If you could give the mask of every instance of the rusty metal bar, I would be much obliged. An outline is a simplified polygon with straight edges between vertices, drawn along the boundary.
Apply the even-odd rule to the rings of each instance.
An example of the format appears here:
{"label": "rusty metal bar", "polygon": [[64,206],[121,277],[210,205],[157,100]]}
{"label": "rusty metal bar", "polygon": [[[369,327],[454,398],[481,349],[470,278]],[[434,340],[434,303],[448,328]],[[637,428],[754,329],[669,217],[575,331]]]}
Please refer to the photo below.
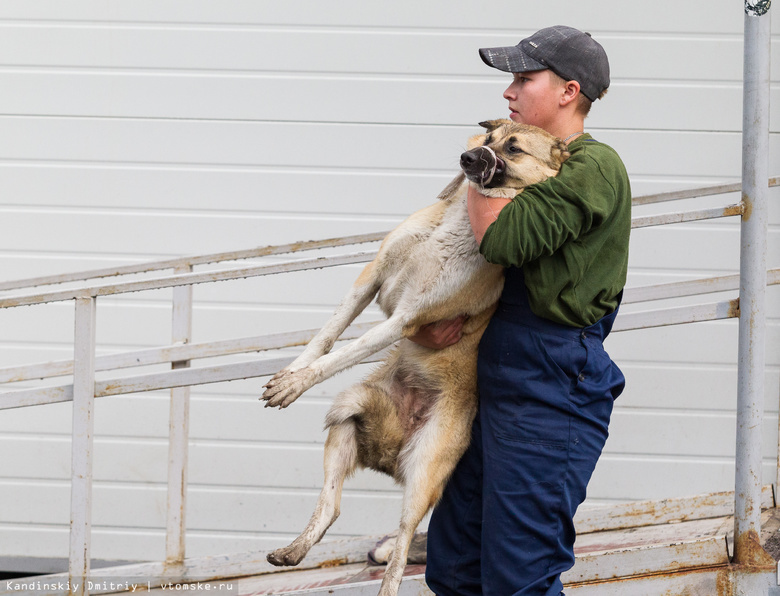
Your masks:
{"label": "rusty metal bar", "polygon": [[[181,565],[185,557],[187,483],[190,404],[190,386],[171,388],[169,424],[166,550],[166,565]],[[172,339],[174,343],[186,344],[190,342],[192,337],[193,285],[174,288],[173,293],[172,318]],[[189,359],[171,362],[172,370],[189,368],[190,363]],[[188,264],[176,267],[174,274],[192,273],[192,266]]]}
{"label": "rusty metal bar", "polygon": [[191,266],[229,261],[243,260],[320,249],[333,248],[382,240],[387,232],[379,232],[312,241],[304,241],[280,245],[273,245],[243,250],[188,256],[110,268],[97,269],[85,271],[0,282],[0,291],[29,288],[85,280],[151,272],[172,269],[189,265]]}
{"label": "rusty metal bar", "polygon": [[[96,371],[114,370],[182,361],[280,349],[306,345],[318,331],[317,329],[295,331],[209,342],[172,345],[107,355],[96,358]],[[62,360],[49,362],[4,368],[0,369],[0,383],[6,383],[71,375],[73,371],[73,360]],[[378,322],[354,323],[340,336],[339,340],[354,340]]]}
{"label": "rusty metal bar", "polygon": [[[672,524],[694,520],[731,517],[734,513],[735,495],[733,490],[685,497],[675,497],[658,500],[647,500],[580,508],[574,518],[576,532],[578,536],[596,532]],[[765,485],[762,489],[761,509],[765,510],[775,507],[774,493],[771,485]]]}
{"label": "rusty metal bar", "polygon": [[706,220],[733,216],[742,214],[742,204],[737,204],[724,207],[713,208],[684,212],[679,212],[640,217],[632,218],[632,229],[662,225]]}
{"label": "rusty metal bar", "polygon": [[[767,2],[761,15],[746,1],[744,23],[744,55],[742,169],[742,200],[744,207],[741,225],[740,276],[740,297],[735,492],[735,563],[748,567],[761,565],[763,552],[760,545],[760,500],[762,469],[761,437],[764,408],[764,386],[766,319],[765,307],[768,205],[768,188],[765,183],[768,171],[769,129],[770,49],[770,21]],[[746,584],[736,586],[738,595],[755,595]]]}
{"label": "rusty metal bar", "polygon": [[73,400],[73,386],[71,385],[34,389],[30,389],[19,391],[0,393],[0,409],[7,409],[40,405],[52,403],[58,403]]}
{"label": "rusty metal bar", "polygon": [[[632,206],[639,206],[664,202],[725,194],[733,192],[739,192],[742,188],[741,182],[691,189],[665,192],[639,196],[632,199]],[[780,185],[780,177],[773,177],[768,179],[768,187],[774,187]]]}
{"label": "rusty metal bar", "polygon": [[674,325],[706,321],[721,320],[739,316],[739,298],[715,303],[655,310],[632,313],[625,313],[616,319],[613,329],[614,332]]}
{"label": "rusty metal bar", "polygon": [[5,308],[71,300],[83,297],[112,295],[206,283],[231,280],[290,272],[337,266],[347,264],[363,263],[371,261],[376,255],[378,251],[369,251],[329,257],[306,259],[278,264],[226,269],[199,273],[190,273],[122,283],[87,287],[83,288],[4,298],[0,300],[0,308]]}
{"label": "rusty metal bar", "polygon": [[73,403],[72,456],[70,539],[69,564],[70,593],[75,596],[88,596],[86,582],[90,569],[92,493],[93,437],[94,417],[95,375],[94,365],[95,351],[96,301],[93,297],[76,299],[75,322]]}
{"label": "rusty metal bar", "polygon": [[[631,288],[627,288],[624,295],[623,304],[633,303],[682,297],[721,292],[739,289],[739,274],[678,282]],[[780,268],[767,270],[767,285],[776,285],[780,283]]]}
{"label": "rusty metal bar", "polygon": [[[256,360],[197,368],[180,369],[159,373],[152,373],[95,382],[95,396],[99,397],[182,387],[266,376],[274,373],[291,362],[293,356],[279,358]],[[634,313],[625,313],[619,318],[613,330],[617,332],[653,327],[725,319],[738,316],[738,299],[720,302]],[[72,386],[64,385],[39,389],[29,389],[0,393],[0,410],[68,401],[73,398]],[[384,351],[369,357],[363,362],[375,362],[384,358]],[[369,326],[375,323],[365,323]]]}

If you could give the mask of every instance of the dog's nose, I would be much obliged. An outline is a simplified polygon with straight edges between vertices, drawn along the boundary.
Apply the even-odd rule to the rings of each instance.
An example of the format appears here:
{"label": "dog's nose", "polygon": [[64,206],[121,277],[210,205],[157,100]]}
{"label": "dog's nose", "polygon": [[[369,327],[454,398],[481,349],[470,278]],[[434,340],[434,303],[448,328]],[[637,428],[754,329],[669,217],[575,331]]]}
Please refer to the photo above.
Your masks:
{"label": "dog's nose", "polygon": [[472,152],[464,152],[460,157],[460,162],[462,167],[465,168],[472,165],[476,162],[477,158]]}

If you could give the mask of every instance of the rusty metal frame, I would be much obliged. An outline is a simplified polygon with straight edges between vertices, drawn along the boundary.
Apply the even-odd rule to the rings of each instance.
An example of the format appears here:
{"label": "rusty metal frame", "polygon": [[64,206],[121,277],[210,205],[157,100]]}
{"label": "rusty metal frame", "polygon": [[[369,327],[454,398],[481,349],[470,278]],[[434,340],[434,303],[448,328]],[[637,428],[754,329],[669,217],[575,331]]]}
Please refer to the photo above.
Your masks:
{"label": "rusty metal frame", "polygon": [[775,567],[775,562],[760,545],[761,520],[760,499],[762,468],[761,427],[764,411],[764,391],[766,340],[766,288],[767,236],[769,195],[766,183],[769,164],[770,51],[771,41],[769,2],[751,2],[745,0],[744,35],[742,169],[742,202],[740,262],[740,299],[737,396],[737,432],[736,443],[734,552],[733,563],[742,572],[735,575],[736,596],[750,596],[766,593],[760,584],[762,571],[769,572]]}

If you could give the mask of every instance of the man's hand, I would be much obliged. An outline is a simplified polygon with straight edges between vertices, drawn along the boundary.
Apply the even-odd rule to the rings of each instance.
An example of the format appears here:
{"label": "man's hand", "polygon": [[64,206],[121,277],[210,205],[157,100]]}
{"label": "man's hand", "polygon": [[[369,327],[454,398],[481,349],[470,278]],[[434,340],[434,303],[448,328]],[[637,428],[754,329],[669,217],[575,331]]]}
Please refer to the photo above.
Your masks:
{"label": "man's hand", "polygon": [[443,349],[458,342],[462,336],[462,327],[468,315],[461,315],[453,319],[442,320],[427,324],[421,327],[417,333],[408,339],[424,347],[435,349]]}

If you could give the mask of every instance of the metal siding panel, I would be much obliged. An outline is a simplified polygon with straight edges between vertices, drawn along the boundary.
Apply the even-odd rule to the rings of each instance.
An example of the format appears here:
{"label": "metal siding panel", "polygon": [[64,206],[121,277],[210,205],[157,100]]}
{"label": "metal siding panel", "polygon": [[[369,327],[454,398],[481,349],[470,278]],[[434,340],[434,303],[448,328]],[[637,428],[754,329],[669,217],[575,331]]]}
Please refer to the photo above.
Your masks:
{"label": "metal siding panel", "polygon": [[[269,492],[290,489],[313,491],[322,488],[323,475],[322,466],[324,436],[318,445],[290,445],[296,438],[294,434],[286,441],[275,444],[255,444],[235,441],[209,442],[194,439],[190,448],[191,469],[190,476],[190,488],[223,487],[247,488],[262,487]],[[167,442],[160,440],[134,440],[98,437],[95,441],[94,483],[149,483],[161,488],[167,480]],[[8,459],[0,462],[0,476],[28,480],[56,480],[67,481],[70,477],[70,438],[41,438],[37,436],[12,436],[0,440],[3,448],[28,453],[29,461]],[[347,483],[345,490],[369,491],[376,494],[400,492],[391,479],[377,473],[367,471],[358,475]],[[257,424],[256,441],[269,441],[261,431],[267,424]],[[266,411],[266,415],[270,417],[276,412]]]}
{"label": "metal siding panel", "polygon": [[[427,204],[450,179],[473,122],[506,113],[505,76],[486,70],[474,53],[477,47],[507,44],[553,21],[548,5],[502,0],[488,11],[473,2],[366,4],[362,2],[194,2],[140,0],[130,3],[44,1],[0,5],[0,81],[9,92],[0,97],[0,276],[6,279],[183,254],[300,240],[391,227],[401,216]],[[633,6],[613,0],[595,6],[565,0],[566,19],[601,39],[611,56],[614,85],[604,104],[596,104],[588,128],[624,155],[636,194],[739,179],[742,5],[724,0],[671,1]],[[625,370],[629,386],[617,403],[610,442],[591,483],[590,498],[603,501],[670,497],[733,488],[732,446],[736,335],[733,323],[702,324],[613,335],[607,348]],[[313,507],[321,471],[322,415],[333,395],[366,372],[363,366],[320,385],[284,414],[260,408],[258,379],[193,390],[191,477],[194,481],[187,549],[194,555],[280,546],[304,525]],[[94,557],[140,559],[163,558],[165,396],[145,395],[97,399]],[[67,444],[70,404],[5,412],[0,419],[4,445],[23,456],[0,465],[0,555],[67,556]],[[320,325],[360,269],[352,266],[338,271],[197,288],[194,336],[195,341]],[[736,269],[734,225],[720,223],[637,231],[632,239],[632,279],[694,277]],[[72,304],[0,312],[0,364],[69,356],[73,324]],[[169,292],[100,301],[97,336],[104,352],[169,342]],[[343,517],[329,535],[388,531],[397,524],[398,494],[386,479],[364,474],[351,483]],[[774,481],[773,445],[779,366],[778,301],[770,299],[770,313],[765,460],[766,481]],[[770,264],[777,267],[779,209],[774,210],[770,239]],[[771,163],[780,163],[780,134],[771,139]],[[496,28],[496,14],[523,27]],[[776,100],[772,129],[780,127]]]}
{"label": "metal siding panel", "polygon": [[[476,58],[475,47],[515,45],[524,31],[481,31],[411,28],[405,30],[348,28],[293,28],[276,25],[246,25],[198,27],[133,24],[124,26],[79,24],[33,23],[18,24],[0,21],[0,62],[14,74],[35,76],[37,67],[47,74],[91,74],[76,69],[99,69],[93,76],[122,77],[123,72],[112,74],[105,69],[133,69],[124,76],[131,79],[139,75],[155,76],[154,71],[165,69],[157,77],[213,76],[220,80],[246,78],[249,73],[264,73],[289,81],[291,72],[319,78],[315,73],[373,75],[473,77],[485,75],[484,64]],[[609,54],[614,81],[643,79],[739,82],[742,74],[742,29],[729,35],[699,35],[666,31],[656,34],[649,32],[600,32],[597,37]],[[435,56],[438,62],[434,69],[431,62],[418,60],[418,56]],[[653,60],[638,61],[635,57],[653,55]]]}
{"label": "metal siding panel", "polygon": [[[730,490],[734,489],[734,458],[690,458],[617,455],[605,454],[598,463],[588,488],[588,498],[593,501],[609,500],[622,502],[636,500],[681,497]],[[765,484],[773,482],[776,475],[776,462],[774,457],[763,462],[763,475]]]}
{"label": "metal siding panel", "polygon": [[[377,122],[379,113],[384,123],[430,125],[471,125],[481,118],[506,115],[506,104],[498,99],[509,80],[503,77],[476,81],[464,78],[460,80],[389,77],[379,79],[301,76],[293,78],[245,75],[227,78],[207,75],[191,75],[63,73],[0,73],[0,85],[12,91],[0,97],[0,113],[51,116],[118,118],[162,118],[228,120],[270,120],[348,123]],[[616,79],[605,102],[594,107],[589,123],[590,127],[635,128],[680,131],[741,131],[742,90],[738,82],[626,82]],[[780,132],[780,108],[773,106],[771,131]],[[400,87],[408,101],[400,103],[395,101]],[[775,105],[780,99],[780,90],[774,90]]]}
{"label": "metal siding panel", "polygon": [[[279,491],[250,489],[234,487],[220,488],[195,487],[190,488],[188,503],[188,527],[193,532],[213,532],[219,534],[247,534],[264,535],[280,547],[305,526],[316,503],[318,491],[292,490]],[[93,512],[92,521],[95,531],[113,528],[135,531],[139,530],[154,531],[165,527],[165,486],[96,483],[93,487]],[[4,519],[0,531],[1,537],[6,527],[21,524],[32,524],[48,527],[68,527],[68,502],[69,488],[65,482],[38,482],[26,484],[20,481],[3,481],[0,502]],[[341,516],[329,533],[329,538],[370,534],[381,535],[397,526],[401,503],[401,494],[354,492],[345,487]],[[135,554],[117,548],[111,557],[101,550],[100,544],[96,539],[92,549],[95,558],[133,558]],[[0,556],[17,555],[22,549],[3,539],[0,543]],[[30,542],[42,543],[46,536],[30,533]],[[65,556],[64,551],[47,556]],[[38,554],[48,550],[44,546]]]}
{"label": "metal siding panel", "polygon": [[[0,117],[0,161],[9,159],[38,162],[87,162],[103,165],[120,163],[205,166],[373,169],[455,172],[456,161],[468,137],[479,132],[477,126],[389,126],[360,124],[146,120]],[[591,129],[593,135],[620,152],[630,175],[739,176],[741,151],[739,134],[726,132],[693,132],[681,134],[670,131],[642,131]],[[780,156],[780,135],[773,135],[770,141],[770,156]]]}
{"label": "metal siding panel", "polygon": [[[294,214],[311,213],[347,214],[366,213],[404,216],[433,202],[436,196],[454,177],[454,164],[458,148],[452,151],[453,163],[444,171],[393,171],[345,169],[338,171],[292,165],[278,168],[251,166],[246,168],[174,166],[130,166],[104,164],[0,163],[0,192],[8,205],[97,208],[108,207],[156,211],[162,209],[209,212],[216,215],[223,211],[282,213]],[[357,203],[355,196],[366,198]]]}
{"label": "metal siding panel", "polygon": [[[405,0],[388,5],[376,4],[369,11],[361,0],[341,0],[325,5],[315,0],[300,0],[294,3],[236,1],[227,6],[215,5],[207,0],[188,1],[186,11],[177,0],[139,0],[135,2],[107,5],[96,0],[77,0],[66,7],[54,0],[45,0],[34,5],[10,4],[0,7],[0,18],[12,20],[42,20],[70,22],[77,21],[118,23],[195,24],[275,24],[295,26],[370,27],[495,28],[499,14],[503,23],[518,24],[507,28],[531,32],[538,28],[558,23],[558,12],[552,14],[547,5],[519,3],[512,0],[500,0],[491,5],[490,11],[465,0],[453,0],[444,7],[436,3],[428,4]],[[572,0],[564,0],[562,7],[569,21],[595,33],[599,31],[725,33],[742,33],[742,7],[726,0],[690,0],[682,4],[673,0],[660,0],[650,5],[632,6],[632,10],[625,10],[625,3],[619,0],[605,0],[596,6]]]}
{"label": "metal siding panel", "polygon": [[[622,409],[614,412],[612,420],[610,437],[605,447],[605,453],[617,453],[629,456],[656,455],[671,457],[734,457],[736,417],[731,413],[657,411],[635,411]],[[777,415],[768,415],[763,422],[763,455],[768,459],[775,457],[777,440]]]}
{"label": "metal siding panel", "polygon": [[[655,410],[674,416],[677,412],[688,414],[699,413],[703,415],[732,413],[736,402],[736,363],[718,366],[711,363],[671,362],[659,357],[653,360],[648,358],[625,359],[620,366],[627,379],[626,390],[616,403],[616,414],[622,408],[632,409],[637,408],[649,413]],[[777,412],[777,404],[772,398],[780,394],[780,379],[771,367],[766,374],[767,412]]]}
{"label": "metal siding panel", "polygon": [[[18,250],[30,253],[37,250],[75,254],[93,252],[95,246],[102,246],[106,255],[127,255],[139,259],[151,260],[159,255],[195,254],[285,243],[291,241],[341,236],[389,230],[397,225],[402,218],[387,216],[332,216],[313,214],[215,213],[151,212],[135,211],[113,212],[109,211],[73,213],[44,210],[27,211],[9,209],[0,211],[8,230],[0,241],[0,251]],[[29,228],[36,228],[35,235],[28,232]],[[342,255],[351,249],[340,249]],[[276,263],[286,257],[275,257]],[[119,219],[122,223],[118,230],[116,224]]]}

